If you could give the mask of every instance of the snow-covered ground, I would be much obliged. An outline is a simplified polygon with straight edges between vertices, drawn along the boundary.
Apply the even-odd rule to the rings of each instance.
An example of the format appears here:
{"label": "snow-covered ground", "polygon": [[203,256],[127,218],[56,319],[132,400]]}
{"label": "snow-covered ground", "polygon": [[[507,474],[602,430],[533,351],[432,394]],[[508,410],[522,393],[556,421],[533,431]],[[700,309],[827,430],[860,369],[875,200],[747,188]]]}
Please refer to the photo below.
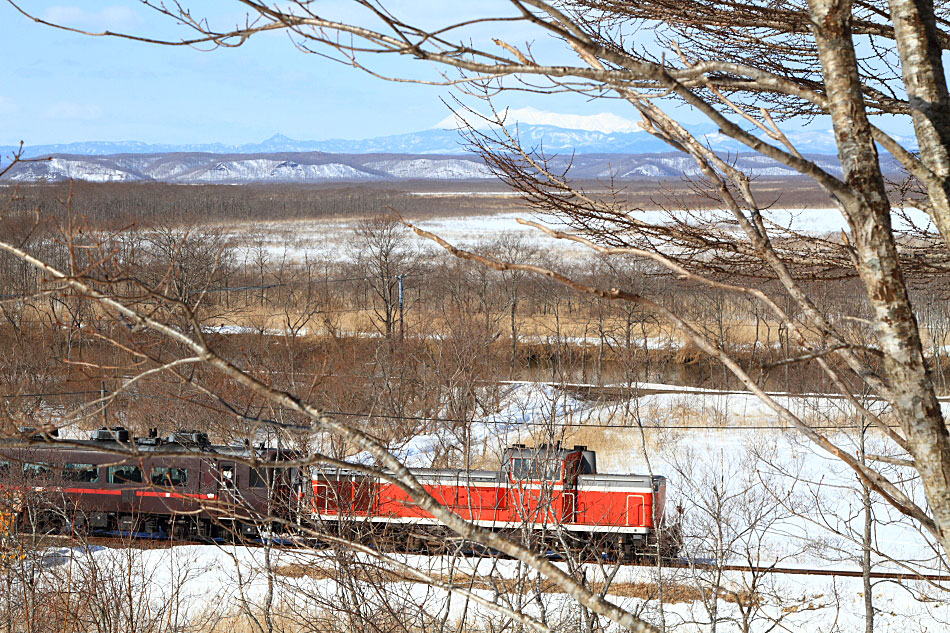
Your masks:
{"label": "snow-covered ground", "polygon": [[[263,621],[269,603],[273,612],[315,622],[320,618],[340,621],[351,615],[347,612],[362,604],[364,617],[371,618],[392,610],[408,620],[445,618],[455,625],[464,620],[471,631],[505,619],[488,607],[413,580],[394,580],[386,571],[405,577],[407,567],[439,580],[450,580],[493,604],[516,607],[537,620],[542,616],[559,631],[577,617],[577,607],[565,594],[534,580],[536,575],[515,561],[467,557],[435,557],[386,553],[384,559],[360,554],[345,563],[328,550],[273,550],[266,554],[262,548],[206,545],[156,549],[58,549],[48,552],[42,562],[53,579],[73,578],[71,589],[79,594],[83,578],[110,585],[119,577],[118,591],[110,596],[120,604],[128,601],[127,590],[141,620],[150,615],[180,623],[180,630],[205,630],[201,625],[223,619]],[[784,632],[863,632],[861,579],[774,574],[758,579],[760,593],[768,598],[752,613],[753,631],[769,631],[778,619]],[[905,583],[906,588],[883,582],[874,590],[877,613],[875,632],[939,632],[950,617],[950,610],[943,601],[916,600],[910,590],[939,598],[941,593],[920,583]],[[686,600],[676,594],[697,581],[688,569],[662,571],[668,594],[662,615],[671,631],[710,631],[708,606],[700,600]],[[637,596],[636,588],[654,586],[658,577],[654,568],[624,567],[614,575],[606,598],[658,625],[660,617],[654,605]],[[717,604],[720,631],[740,631],[741,615],[733,599],[720,599]],[[573,572],[595,586],[614,570],[612,565],[585,564]],[[725,590],[740,593],[752,582],[749,574],[726,571],[719,585]],[[516,596],[493,590],[505,581],[520,588]]]}
{"label": "snow-covered ground", "polygon": [[[305,221],[254,223],[237,227],[223,227],[236,249],[238,258],[254,261],[264,253],[270,263],[310,261],[314,262],[333,261],[342,262],[355,261],[361,247],[355,235],[359,220],[326,220],[322,221]],[[535,229],[518,223],[518,219],[531,219],[531,213],[525,212],[445,218],[419,221],[418,226],[442,237],[454,245],[467,248],[490,243],[503,237],[523,240],[536,249],[557,247],[566,256],[586,255],[590,251],[578,245],[548,237]],[[440,250],[434,243],[412,235],[407,235],[407,246],[419,253],[434,253]]]}
{"label": "snow-covered ground", "polygon": [[[322,220],[256,223],[245,225],[223,227],[234,241],[241,256],[252,258],[260,252],[266,253],[272,263],[282,260],[301,261],[306,257],[313,261],[353,261],[359,247],[354,237],[358,220]],[[457,246],[468,248],[490,243],[503,237],[520,239],[539,250],[555,249],[559,255],[570,258],[590,255],[591,251],[582,245],[549,237],[536,229],[518,223],[518,219],[538,221],[554,229],[564,229],[553,217],[539,218],[526,209],[525,212],[516,212],[428,219],[415,222],[419,227],[436,234]],[[839,211],[828,208],[807,208],[803,209],[771,209],[763,213],[774,229],[810,234],[838,233],[849,228]],[[673,218],[680,219],[687,212],[649,210],[632,212],[631,216],[640,221],[658,224],[669,223]],[[731,214],[724,210],[692,212],[693,217],[726,227],[734,223]],[[921,211],[909,209],[906,216],[920,228],[934,230],[929,218]],[[421,238],[411,236],[410,244],[421,252],[434,252],[437,247]],[[894,214],[895,227],[906,230],[909,226],[904,217]]]}

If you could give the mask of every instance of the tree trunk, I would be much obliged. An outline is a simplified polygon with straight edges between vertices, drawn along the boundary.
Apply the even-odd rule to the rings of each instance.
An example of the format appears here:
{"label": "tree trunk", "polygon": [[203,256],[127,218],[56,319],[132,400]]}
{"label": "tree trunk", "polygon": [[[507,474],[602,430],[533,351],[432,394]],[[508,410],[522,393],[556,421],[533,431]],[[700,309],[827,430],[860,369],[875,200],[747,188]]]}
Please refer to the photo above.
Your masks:
{"label": "tree trunk", "polygon": [[942,48],[939,44],[933,2],[925,0],[890,0],[889,5],[895,31],[897,50],[900,58],[903,78],[922,162],[936,177],[930,182],[926,183],[934,222],[946,244],[950,247],[950,104],[942,60]]}
{"label": "tree trunk", "polygon": [[855,195],[839,201],[851,227],[860,274],[869,300],[875,334],[884,358],[884,369],[891,391],[889,397],[919,470],[944,551],[950,551],[950,440],[924,359],[917,324],[911,308],[891,229],[890,208],[865,107],[850,28],[850,3],[831,0],[810,0],[813,24],[840,159],[845,179]]}

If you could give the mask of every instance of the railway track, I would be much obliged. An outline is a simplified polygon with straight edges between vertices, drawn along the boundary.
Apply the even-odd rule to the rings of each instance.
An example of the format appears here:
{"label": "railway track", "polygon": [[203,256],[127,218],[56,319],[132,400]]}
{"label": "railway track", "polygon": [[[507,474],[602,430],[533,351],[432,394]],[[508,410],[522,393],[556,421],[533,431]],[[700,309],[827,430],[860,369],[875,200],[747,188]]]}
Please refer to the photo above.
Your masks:
{"label": "railway track", "polygon": [[[685,562],[671,561],[663,564],[663,569],[687,569],[691,568],[708,570],[715,569],[742,572],[817,576],[849,577],[858,578],[863,577],[863,572],[855,570],[844,570],[766,566],[730,565],[717,565],[710,563],[695,563],[691,565]],[[875,579],[932,581],[937,582],[950,582],[950,575],[907,572],[875,572],[870,572],[870,578]],[[625,565],[630,566],[655,567],[655,563],[641,562],[633,562]]]}
{"label": "railway track", "polygon": [[[47,535],[36,537],[45,540],[45,544],[66,546],[89,545],[115,549],[131,547],[135,549],[169,549],[175,547],[194,545],[210,545],[209,541],[172,541],[160,539],[97,536],[80,539],[70,536]],[[712,563],[688,563],[684,561],[667,561],[661,566],[665,569],[698,569],[707,570],[720,569],[726,571],[766,574],[777,574],[861,578],[863,572],[855,570],[845,570],[767,566],[731,565],[716,565]],[[943,582],[950,582],[950,574],[872,571],[870,575],[870,579],[883,580]],[[655,562],[626,562],[622,566],[641,567],[656,567]],[[261,542],[247,541],[239,544],[250,547],[263,547]],[[486,555],[474,553],[475,556]]]}

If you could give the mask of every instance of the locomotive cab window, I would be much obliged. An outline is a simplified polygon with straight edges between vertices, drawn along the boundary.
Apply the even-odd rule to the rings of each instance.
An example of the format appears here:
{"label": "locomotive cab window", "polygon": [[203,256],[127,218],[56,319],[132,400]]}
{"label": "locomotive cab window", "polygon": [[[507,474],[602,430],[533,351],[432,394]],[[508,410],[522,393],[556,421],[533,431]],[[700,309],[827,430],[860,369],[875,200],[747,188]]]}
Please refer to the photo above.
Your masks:
{"label": "locomotive cab window", "polygon": [[567,487],[572,488],[577,486],[577,480],[581,467],[581,460],[575,460],[573,461],[566,461],[564,469],[564,478]]}
{"label": "locomotive cab window", "polygon": [[531,458],[517,458],[512,458],[511,465],[512,479],[517,480],[537,481],[540,480],[555,481],[559,479],[560,466],[560,462],[556,460],[539,460]]}
{"label": "locomotive cab window", "polygon": [[108,482],[112,484],[139,483],[143,482],[142,472],[137,466],[119,465],[117,466],[110,466],[108,469]]}
{"label": "locomotive cab window", "polygon": [[99,475],[98,466],[94,464],[82,463],[65,463],[63,470],[63,479],[66,481],[93,483],[99,481]]}
{"label": "locomotive cab window", "polygon": [[187,485],[187,470],[182,468],[168,467],[153,467],[151,473],[151,483],[154,485],[180,487]]}

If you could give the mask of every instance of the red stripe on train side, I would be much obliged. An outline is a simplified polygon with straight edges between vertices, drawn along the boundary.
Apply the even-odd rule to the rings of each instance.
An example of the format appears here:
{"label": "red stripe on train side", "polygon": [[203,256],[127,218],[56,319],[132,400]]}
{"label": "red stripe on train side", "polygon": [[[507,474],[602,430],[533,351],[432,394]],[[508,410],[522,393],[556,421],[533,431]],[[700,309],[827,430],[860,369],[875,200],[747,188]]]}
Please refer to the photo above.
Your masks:
{"label": "red stripe on train side", "polygon": [[60,492],[78,494],[91,494],[114,495],[121,495],[122,490],[100,489],[69,488],[62,488]]}
{"label": "red stripe on train side", "polygon": [[176,498],[177,499],[215,499],[216,495],[209,493],[206,494],[182,493],[149,491],[137,491],[136,496],[147,497]]}
{"label": "red stripe on train side", "polygon": [[[215,494],[161,492],[157,491],[135,490],[135,495],[139,497],[153,497],[183,499],[216,499]],[[69,488],[61,488],[61,492],[73,494],[91,494],[120,496],[123,490],[105,489]]]}

